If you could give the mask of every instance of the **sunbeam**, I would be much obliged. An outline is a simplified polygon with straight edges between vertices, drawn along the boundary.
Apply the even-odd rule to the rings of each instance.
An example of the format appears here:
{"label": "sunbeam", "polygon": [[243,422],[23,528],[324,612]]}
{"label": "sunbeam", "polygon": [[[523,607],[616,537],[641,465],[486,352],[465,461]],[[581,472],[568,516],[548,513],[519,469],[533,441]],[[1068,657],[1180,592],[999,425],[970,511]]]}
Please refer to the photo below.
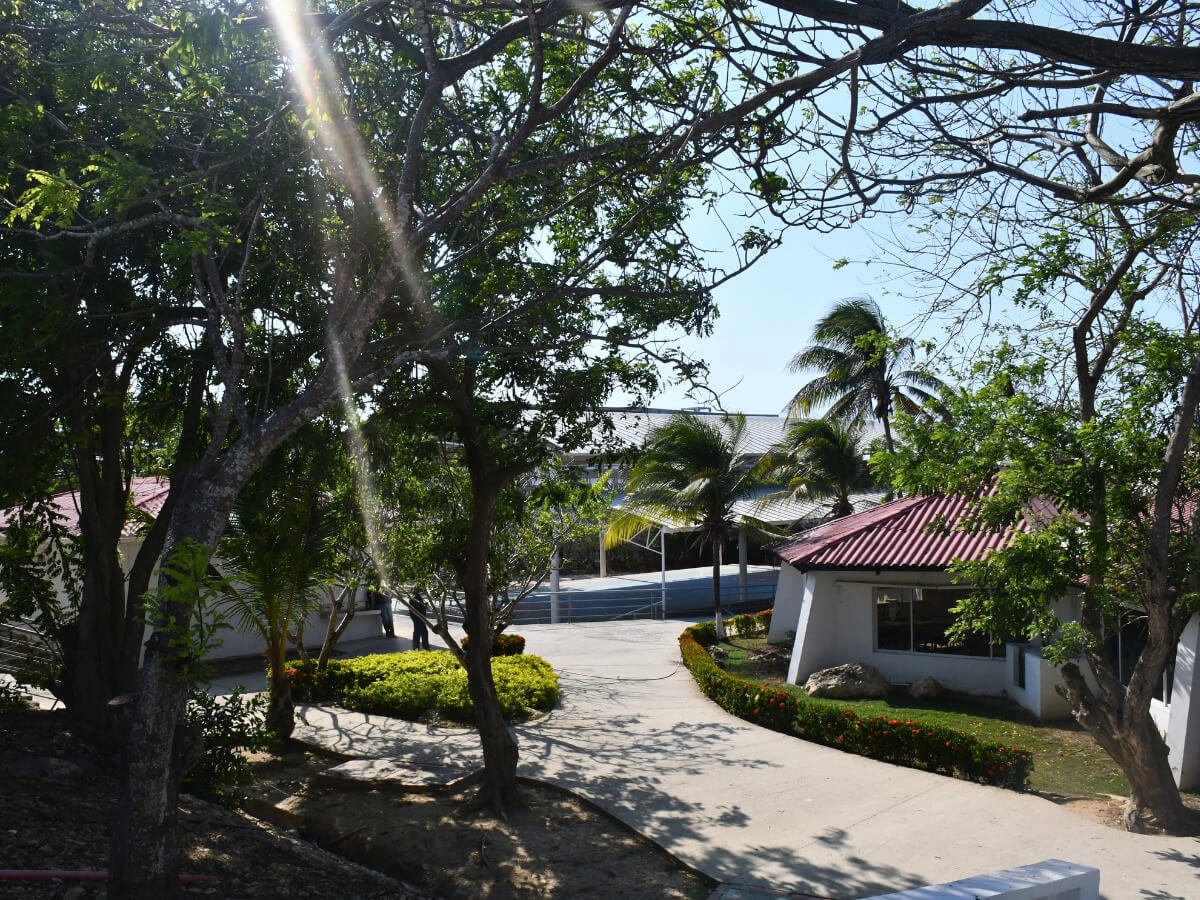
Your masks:
{"label": "sunbeam", "polygon": [[354,482],[367,541],[367,550],[374,568],[379,588],[385,593],[392,594],[390,575],[382,542],[381,507],[372,463],[363,433],[359,414],[341,347],[331,329],[328,342],[330,359],[336,370],[339,395],[346,424],[347,450],[351,457]]}
{"label": "sunbeam", "polygon": [[395,217],[370,161],[360,134],[345,109],[340,78],[330,61],[321,31],[312,27],[297,0],[271,0],[269,6],[280,46],[290,63],[290,78],[306,110],[309,136],[317,154],[331,172],[339,176],[358,203],[370,206],[386,233],[395,237],[397,233]]}

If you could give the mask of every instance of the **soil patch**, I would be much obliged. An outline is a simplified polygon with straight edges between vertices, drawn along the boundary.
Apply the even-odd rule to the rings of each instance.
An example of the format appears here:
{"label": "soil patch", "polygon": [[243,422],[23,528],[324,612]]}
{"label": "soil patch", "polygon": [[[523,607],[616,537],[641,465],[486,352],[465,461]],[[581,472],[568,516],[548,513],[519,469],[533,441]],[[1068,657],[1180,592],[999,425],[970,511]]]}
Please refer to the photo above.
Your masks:
{"label": "soil patch", "polygon": [[[373,898],[492,897],[535,898],[627,895],[698,900],[711,894],[713,884],[680,866],[658,848],[572,795],[541,786],[523,786],[524,804],[504,823],[463,809],[470,794],[411,794],[396,789],[348,790],[309,784],[313,774],[338,762],[335,757],[295,747],[278,756],[260,755],[253,762],[256,778],[249,790],[252,799],[289,808],[299,829],[280,828],[242,812],[184,796],[179,808],[184,873],[216,876],[216,883],[186,887],[187,894],[227,898]],[[115,761],[72,732],[63,712],[31,711],[0,715],[0,868],[90,870],[107,868],[109,826],[116,792]],[[107,896],[103,883],[48,881],[0,883],[0,897],[88,899]]]}
{"label": "soil patch", "polygon": [[255,758],[256,782],[250,789],[255,797],[275,802],[302,821],[301,830],[319,845],[408,882],[422,884],[442,898],[503,897],[507,898],[608,897],[623,893],[641,897],[707,898],[715,884],[683,868],[662,850],[576,796],[544,784],[522,783],[520,806],[510,811],[507,822],[470,808],[471,788],[446,793],[410,792],[397,787],[352,790],[313,781],[314,774],[337,763],[340,758],[295,746],[279,756]]}

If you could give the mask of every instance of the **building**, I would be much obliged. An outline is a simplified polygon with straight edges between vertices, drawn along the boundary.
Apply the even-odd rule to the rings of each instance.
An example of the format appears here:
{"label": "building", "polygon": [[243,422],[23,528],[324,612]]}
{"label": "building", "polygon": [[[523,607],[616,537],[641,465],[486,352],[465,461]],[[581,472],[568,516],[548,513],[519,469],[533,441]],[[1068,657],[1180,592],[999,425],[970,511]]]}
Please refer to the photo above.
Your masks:
{"label": "building", "polygon": [[[1042,719],[1069,717],[1071,708],[1057,690],[1063,683],[1058,669],[1042,658],[1041,641],[991,641],[981,636],[951,642],[944,633],[955,618],[951,610],[968,588],[952,582],[947,570],[953,560],[976,560],[1009,544],[1016,532],[1030,529],[1042,510],[1035,509],[1012,530],[954,529],[969,514],[970,500],[964,497],[934,495],[899,499],[804,531],[778,550],[782,564],[769,639],[784,643],[794,631],[788,682],[802,683],[815,671],[842,663],[866,663],[879,669],[892,683],[906,684],[930,675],[952,691],[1007,696]],[[1200,787],[1200,709],[1191,700],[1200,690],[1200,672],[1195,662],[1200,645],[1200,615],[1186,626],[1172,667],[1151,710],[1171,749],[1170,762],[1181,788]],[[1124,660],[1135,654],[1136,628],[1110,636],[1108,644],[1119,674]],[[1055,610],[1062,620],[1077,619],[1080,611],[1078,597],[1065,596]]]}

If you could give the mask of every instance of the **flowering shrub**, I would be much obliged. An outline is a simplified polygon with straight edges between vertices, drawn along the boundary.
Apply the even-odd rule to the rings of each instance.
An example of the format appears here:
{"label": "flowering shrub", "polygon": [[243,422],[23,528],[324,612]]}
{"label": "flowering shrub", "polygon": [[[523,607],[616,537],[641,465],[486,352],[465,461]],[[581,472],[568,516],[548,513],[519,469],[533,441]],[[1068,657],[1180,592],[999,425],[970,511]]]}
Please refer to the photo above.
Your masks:
{"label": "flowering shrub", "polygon": [[685,630],[680,639],[681,656],[703,692],[729,712],[751,722],[810,741],[887,762],[922,769],[1017,790],[1026,789],[1033,766],[1032,756],[1026,751],[985,741],[947,727],[885,717],[861,717],[852,711],[810,701],[779,688],[735,676],[718,667],[694,633],[698,628],[704,637],[703,623]]}
{"label": "flowering shrub", "polygon": [[[494,637],[492,651],[492,657],[514,656],[523,654],[526,642],[523,635],[502,633]],[[465,652],[469,644],[469,637],[463,636],[461,645]]]}
{"label": "flowering shrub", "polygon": [[[342,660],[331,660],[324,673],[318,673],[311,663],[290,662],[286,671],[292,684],[293,695],[298,701],[335,703],[357,711],[414,720],[430,709],[450,719],[470,722],[473,718],[473,708],[468,691],[466,672],[449,651],[379,654]],[[545,660],[537,656],[521,654],[492,658],[493,677],[502,712],[508,719],[524,717],[530,709],[548,711],[557,703],[559,692],[557,676]]]}

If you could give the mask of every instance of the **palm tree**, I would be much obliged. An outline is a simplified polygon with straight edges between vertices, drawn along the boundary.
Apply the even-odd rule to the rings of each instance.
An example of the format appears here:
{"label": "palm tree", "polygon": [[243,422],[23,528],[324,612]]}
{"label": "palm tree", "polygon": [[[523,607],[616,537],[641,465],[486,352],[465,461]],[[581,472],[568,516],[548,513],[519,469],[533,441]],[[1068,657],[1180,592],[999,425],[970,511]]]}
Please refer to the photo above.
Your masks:
{"label": "palm tree", "polygon": [[[718,424],[687,413],[678,413],[653,432],[628,473],[627,502],[610,523],[604,539],[610,547],[655,524],[694,527],[699,543],[712,545],[714,615],[718,637],[724,637],[720,587],[720,547],[740,527],[731,510],[736,502],[751,497],[761,483],[754,459],[738,450],[747,425],[743,415],[724,416]],[[743,523],[763,532],[761,522]]]}
{"label": "palm tree", "polygon": [[336,529],[330,498],[308,479],[282,479],[271,485],[250,486],[239,498],[220,548],[219,567],[225,577],[225,606],[243,627],[257,631],[263,639],[269,667],[267,729],[283,740],[294,730],[294,705],[285,666],[289,642],[297,640],[308,614],[318,607],[320,590],[332,576],[332,558]]}
{"label": "palm tree", "polygon": [[789,363],[790,372],[818,369],[822,373],[799,389],[791,403],[792,412],[805,416],[824,404],[830,404],[825,417],[859,426],[869,417],[881,422],[887,451],[892,451],[891,414],[895,408],[915,415],[944,385],[939,379],[918,368],[911,368],[916,344],[912,338],[889,335],[884,317],[878,304],[868,296],[842,300],[814,327],[811,344],[796,354]]}
{"label": "palm tree", "polygon": [[859,430],[824,419],[802,419],[791,427],[780,444],[773,448],[762,460],[761,470],[764,477],[787,486],[782,493],[793,498],[819,499],[832,497],[831,512],[833,519],[854,513],[849,495],[872,488],[875,483],[866,462]]}

